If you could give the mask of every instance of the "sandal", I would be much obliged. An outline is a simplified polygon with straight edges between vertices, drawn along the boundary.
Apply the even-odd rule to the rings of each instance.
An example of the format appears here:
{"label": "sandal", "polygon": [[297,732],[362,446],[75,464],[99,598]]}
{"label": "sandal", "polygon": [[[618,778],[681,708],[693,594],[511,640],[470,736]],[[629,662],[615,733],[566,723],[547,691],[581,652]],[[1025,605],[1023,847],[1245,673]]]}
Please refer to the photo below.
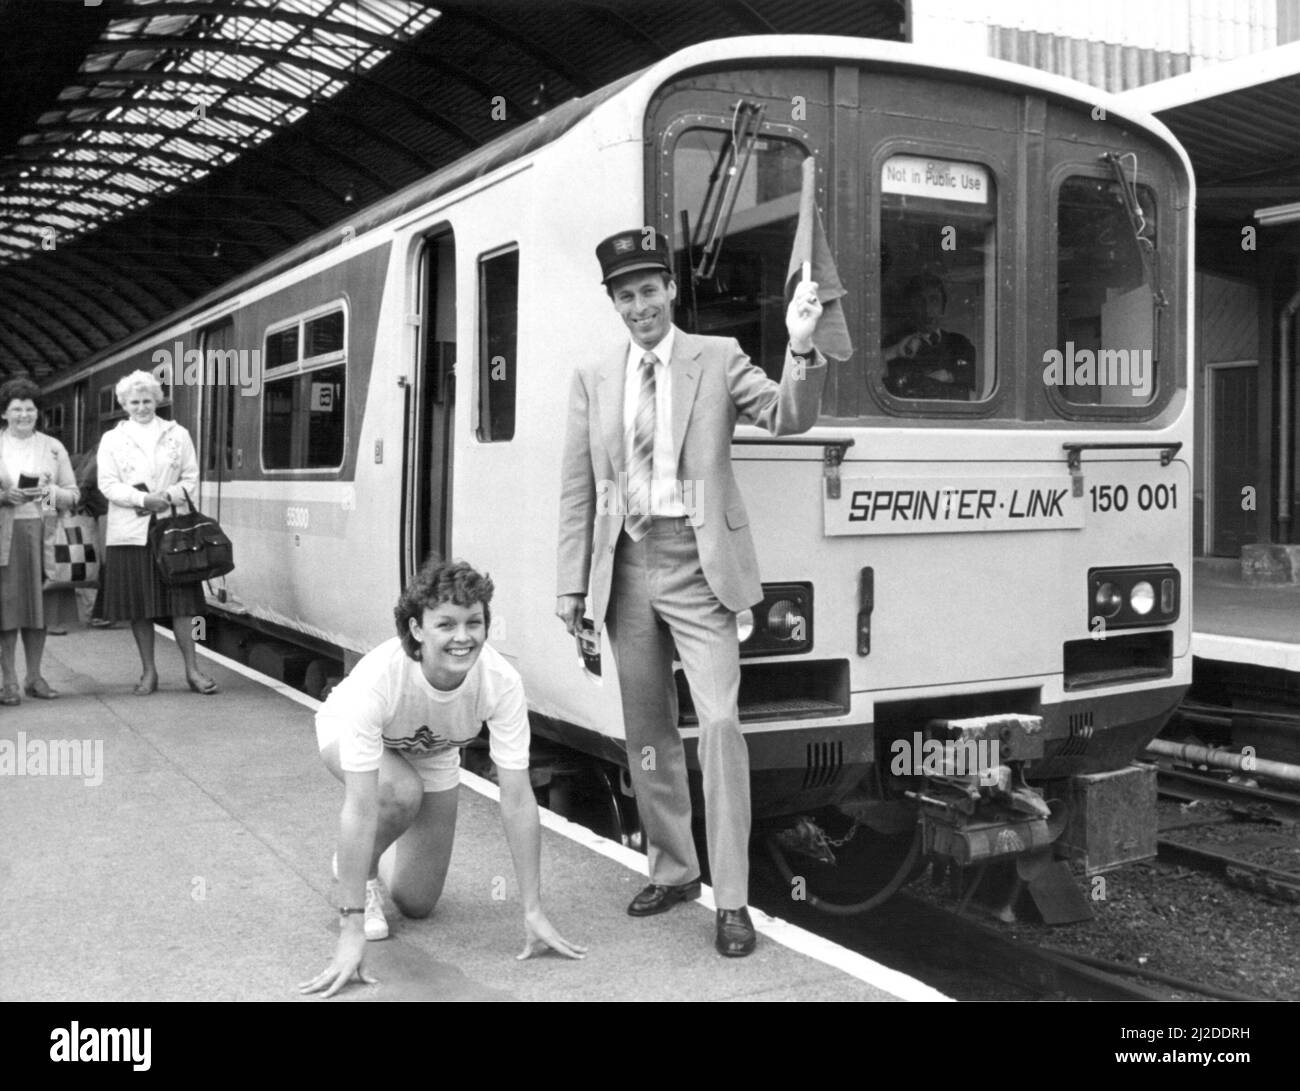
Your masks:
{"label": "sandal", "polygon": [[21,697],[19,687],[17,683],[5,683],[0,691],[0,706],[15,706],[21,704]]}
{"label": "sandal", "polygon": [[51,688],[44,678],[39,677],[26,683],[24,690],[28,696],[45,700],[51,700],[59,697],[59,693]]}
{"label": "sandal", "polygon": [[198,675],[193,677],[187,676],[187,683],[190,689],[194,692],[203,695],[213,695],[219,692],[219,686],[214,680],[203,675]]}
{"label": "sandal", "polygon": [[147,696],[152,694],[158,689],[158,679],[156,674],[151,681],[146,683],[143,676],[132,691],[135,696]]}

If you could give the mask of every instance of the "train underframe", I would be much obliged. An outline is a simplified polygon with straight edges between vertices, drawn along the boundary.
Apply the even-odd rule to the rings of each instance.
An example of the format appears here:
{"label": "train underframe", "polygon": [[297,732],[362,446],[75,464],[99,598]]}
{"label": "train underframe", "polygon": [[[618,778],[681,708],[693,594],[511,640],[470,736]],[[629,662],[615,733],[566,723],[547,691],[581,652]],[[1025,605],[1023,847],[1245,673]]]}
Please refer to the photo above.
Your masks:
{"label": "train underframe", "polygon": [[[1155,855],[1155,784],[1153,767],[1133,764],[1175,711],[1187,688],[1177,684],[1121,694],[1081,696],[1056,705],[1041,705],[1031,690],[877,704],[874,723],[827,728],[807,729],[748,730],[755,836],[802,900],[831,913],[862,912],[879,904],[931,863],[960,886],[983,882],[982,898],[1009,916],[1021,894],[1027,894],[1046,918],[1062,921],[1086,916],[1069,863],[1088,876]],[[639,849],[641,834],[619,741],[544,721],[537,734],[582,750],[588,758],[544,758],[535,777],[555,808]],[[697,771],[695,740],[687,739],[688,764]]]}

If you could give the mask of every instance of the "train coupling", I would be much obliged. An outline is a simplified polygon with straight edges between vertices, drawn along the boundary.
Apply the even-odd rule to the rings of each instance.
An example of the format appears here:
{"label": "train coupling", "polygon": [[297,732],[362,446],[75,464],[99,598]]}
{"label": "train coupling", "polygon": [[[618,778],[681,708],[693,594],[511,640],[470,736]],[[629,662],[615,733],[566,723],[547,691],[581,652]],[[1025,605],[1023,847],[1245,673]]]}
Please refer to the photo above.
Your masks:
{"label": "train coupling", "polygon": [[1014,713],[930,721],[923,732],[915,732],[912,743],[922,754],[921,766],[913,771],[924,776],[924,787],[904,793],[918,804],[925,853],[951,858],[963,866],[997,857],[1007,857],[1046,847],[1059,836],[1060,823],[1053,820],[1053,810],[1041,793],[1024,781],[1024,765],[1043,756],[1042,718],[1035,715]]}

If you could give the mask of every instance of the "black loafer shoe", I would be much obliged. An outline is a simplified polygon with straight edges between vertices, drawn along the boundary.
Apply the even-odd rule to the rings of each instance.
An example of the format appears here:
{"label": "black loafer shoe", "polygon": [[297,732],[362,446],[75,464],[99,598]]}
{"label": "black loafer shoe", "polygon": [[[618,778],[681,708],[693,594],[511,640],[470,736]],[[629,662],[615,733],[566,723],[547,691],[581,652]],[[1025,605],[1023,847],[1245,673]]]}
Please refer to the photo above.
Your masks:
{"label": "black loafer shoe", "polygon": [[732,910],[718,909],[717,916],[716,947],[720,954],[729,957],[743,957],[752,953],[756,945],[756,935],[746,907]]}
{"label": "black loafer shoe", "polygon": [[645,887],[633,900],[629,905],[627,911],[629,915],[636,917],[650,916],[664,912],[681,902],[694,901],[700,896],[701,886],[699,879],[685,884],[674,886],[651,884]]}

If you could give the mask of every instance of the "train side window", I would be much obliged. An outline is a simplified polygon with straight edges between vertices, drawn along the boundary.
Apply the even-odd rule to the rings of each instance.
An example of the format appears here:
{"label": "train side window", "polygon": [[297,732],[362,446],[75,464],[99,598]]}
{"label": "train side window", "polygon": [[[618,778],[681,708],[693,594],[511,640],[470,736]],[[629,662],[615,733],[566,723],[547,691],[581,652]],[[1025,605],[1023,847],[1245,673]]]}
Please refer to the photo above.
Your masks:
{"label": "train side window", "polygon": [[346,367],[346,321],[344,309],[338,305],[300,317],[265,333],[263,355],[265,366],[262,396],[261,458],[264,470],[336,470],[342,465],[345,445]]}
{"label": "train side window", "polygon": [[480,322],[479,327],[479,407],[477,437],[480,442],[506,442],[514,437],[516,411],[519,254],[515,247],[507,251],[479,259]]}
{"label": "train side window", "polygon": [[[1155,355],[1155,295],[1140,246],[1149,245],[1158,258],[1155,197],[1147,185],[1135,186],[1139,223],[1131,220],[1117,179],[1072,174],[1064,179],[1058,192],[1056,344],[1043,358],[1043,381],[1071,406],[1139,408],[1151,404],[1156,394]],[[1138,243],[1137,227],[1146,243]]]}
{"label": "train side window", "polygon": [[883,161],[880,182],[880,225],[882,337],[880,359],[884,389],[896,398],[950,401],[980,401],[990,396],[995,384],[997,187],[991,170],[983,164],[899,153]]}
{"label": "train side window", "polygon": [[[765,134],[753,135],[748,151],[723,128],[686,127],[672,146],[673,233],[678,274],[677,322],[683,328],[696,333],[735,337],[770,377],[780,379],[785,353],[786,278],[797,226],[803,162],[810,152],[798,141]],[[734,158],[737,169],[733,202],[729,200],[727,175]],[[716,215],[715,241],[705,250]],[[683,212],[692,238],[683,238]]]}

